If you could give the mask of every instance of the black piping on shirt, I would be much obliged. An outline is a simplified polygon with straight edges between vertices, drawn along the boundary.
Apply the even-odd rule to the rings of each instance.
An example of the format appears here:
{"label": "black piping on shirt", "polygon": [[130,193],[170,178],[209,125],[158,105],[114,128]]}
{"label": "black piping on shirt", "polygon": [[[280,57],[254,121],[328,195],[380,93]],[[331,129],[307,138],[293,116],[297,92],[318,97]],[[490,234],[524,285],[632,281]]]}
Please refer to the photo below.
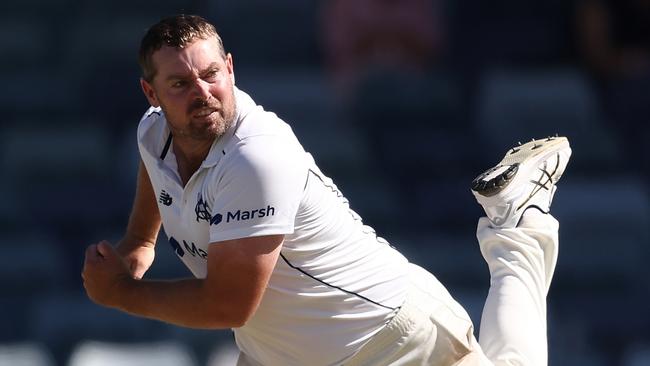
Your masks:
{"label": "black piping on shirt", "polygon": [[336,289],[348,294],[353,295],[364,300],[376,305],[393,311],[399,308],[393,308],[379,303],[359,294],[328,283],[308,273],[302,269],[294,265],[281,253],[280,254],[281,258],[287,263],[287,265],[314,280],[329,287]]}
{"label": "black piping on shirt", "polygon": [[161,161],[162,159],[163,161],[166,156],[170,147],[172,140],[172,136],[171,131],[170,133],[164,147],[160,157]]}

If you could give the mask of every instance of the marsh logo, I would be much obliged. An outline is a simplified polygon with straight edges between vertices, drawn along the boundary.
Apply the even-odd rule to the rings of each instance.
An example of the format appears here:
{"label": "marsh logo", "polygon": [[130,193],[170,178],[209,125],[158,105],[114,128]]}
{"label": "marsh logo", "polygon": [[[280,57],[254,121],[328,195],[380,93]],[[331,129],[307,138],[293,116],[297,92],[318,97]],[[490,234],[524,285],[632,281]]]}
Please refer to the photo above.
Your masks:
{"label": "marsh logo", "polygon": [[[207,259],[207,252],[204,250],[196,246],[194,242],[189,242],[189,243],[182,239],[183,247],[181,245],[174,237],[170,237],[169,242],[173,249],[179,257],[184,257],[185,254],[188,253],[194,257],[199,257],[203,259]],[[184,246],[185,250],[182,250]]]}
{"label": "marsh logo", "polygon": [[169,239],[170,245],[171,245],[173,249],[179,257],[183,257],[185,253],[180,245],[180,244],[174,237],[170,237]]}
{"label": "marsh logo", "polygon": [[[265,208],[262,208],[248,211],[246,210],[229,211],[226,213],[225,222],[228,223],[232,221],[245,221],[257,218],[262,218],[275,215],[275,208],[269,205]],[[224,218],[221,214],[217,214],[212,217],[210,224],[213,225],[217,225],[222,222]]]}
{"label": "marsh logo", "polygon": [[220,223],[222,221],[223,217],[221,214],[218,213],[212,217],[210,221],[210,225],[216,225]]}

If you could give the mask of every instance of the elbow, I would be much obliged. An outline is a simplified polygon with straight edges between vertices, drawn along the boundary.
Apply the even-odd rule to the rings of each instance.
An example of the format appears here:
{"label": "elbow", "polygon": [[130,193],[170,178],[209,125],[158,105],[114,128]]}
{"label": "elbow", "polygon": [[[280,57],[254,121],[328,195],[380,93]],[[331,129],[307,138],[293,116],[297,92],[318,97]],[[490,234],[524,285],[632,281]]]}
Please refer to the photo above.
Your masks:
{"label": "elbow", "polygon": [[234,328],[239,328],[243,327],[247,324],[248,320],[248,318],[243,318],[239,319],[234,319],[230,327],[231,328],[236,329]]}
{"label": "elbow", "polygon": [[232,315],[226,316],[222,313],[220,314],[211,314],[205,318],[196,326],[189,326],[199,329],[214,330],[227,329],[231,329],[240,328],[246,325],[250,317],[236,316]]}
{"label": "elbow", "polygon": [[256,310],[248,306],[238,306],[234,304],[228,304],[227,308],[212,307],[213,311],[206,315],[206,318],[210,320],[204,323],[205,327],[209,329],[240,328],[246,325],[253,316]]}
{"label": "elbow", "polygon": [[211,324],[221,328],[240,328],[245,326],[254,316],[261,302],[262,293],[250,291],[241,291],[241,289],[236,289],[233,291],[225,291],[218,286],[210,286],[210,282],[205,281],[205,291],[203,296],[205,313]]}
{"label": "elbow", "polygon": [[231,323],[230,328],[240,328],[246,325],[253,316],[256,310],[250,307],[246,306],[242,306],[232,310],[230,319]]}

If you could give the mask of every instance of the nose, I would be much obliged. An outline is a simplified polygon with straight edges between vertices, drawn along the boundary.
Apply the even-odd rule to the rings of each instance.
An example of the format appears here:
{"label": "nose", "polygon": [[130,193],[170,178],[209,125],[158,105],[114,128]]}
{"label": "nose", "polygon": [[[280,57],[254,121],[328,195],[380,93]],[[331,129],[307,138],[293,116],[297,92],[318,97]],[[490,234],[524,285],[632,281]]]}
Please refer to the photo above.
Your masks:
{"label": "nose", "polygon": [[211,85],[200,78],[197,78],[194,84],[194,93],[197,99],[206,100],[208,100],[211,96],[210,90],[209,89],[209,85]]}

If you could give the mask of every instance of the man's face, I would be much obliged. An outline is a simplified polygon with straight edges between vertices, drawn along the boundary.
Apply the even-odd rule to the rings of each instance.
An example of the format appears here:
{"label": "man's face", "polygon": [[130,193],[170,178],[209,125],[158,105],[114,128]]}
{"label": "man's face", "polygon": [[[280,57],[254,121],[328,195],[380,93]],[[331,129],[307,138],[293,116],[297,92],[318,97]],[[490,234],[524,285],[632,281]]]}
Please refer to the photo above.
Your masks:
{"label": "man's face", "polygon": [[163,110],[172,132],[175,138],[187,138],[195,140],[211,140],[222,135],[232,125],[235,114],[234,79],[232,57],[229,53],[225,59],[221,56],[219,44],[216,38],[198,39],[181,49],[164,46],[151,56],[157,72],[151,83],[141,79],[142,88],[151,105],[160,106]]}

